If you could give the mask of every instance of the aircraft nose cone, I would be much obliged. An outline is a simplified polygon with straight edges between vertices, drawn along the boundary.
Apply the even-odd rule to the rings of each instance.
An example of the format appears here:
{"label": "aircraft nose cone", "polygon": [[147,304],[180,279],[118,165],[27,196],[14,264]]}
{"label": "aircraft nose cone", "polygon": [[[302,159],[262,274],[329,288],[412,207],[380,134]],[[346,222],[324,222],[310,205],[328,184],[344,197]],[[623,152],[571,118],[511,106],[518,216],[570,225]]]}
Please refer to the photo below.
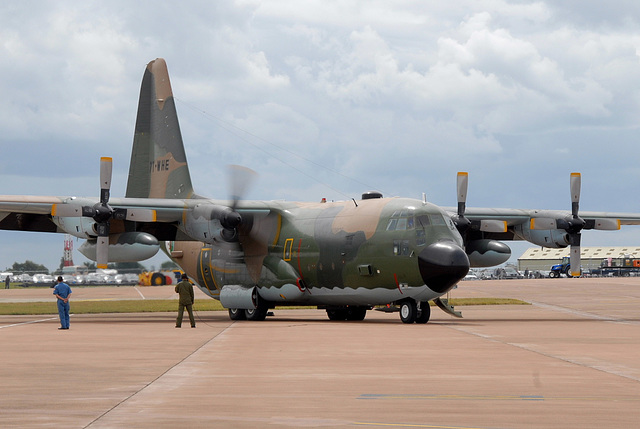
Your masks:
{"label": "aircraft nose cone", "polygon": [[439,242],[430,245],[420,252],[418,256],[419,269],[422,277],[426,285],[432,290],[439,293],[445,293],[461,280],[468,273],[470,266],[469,260],[464,250],[452,242]]}

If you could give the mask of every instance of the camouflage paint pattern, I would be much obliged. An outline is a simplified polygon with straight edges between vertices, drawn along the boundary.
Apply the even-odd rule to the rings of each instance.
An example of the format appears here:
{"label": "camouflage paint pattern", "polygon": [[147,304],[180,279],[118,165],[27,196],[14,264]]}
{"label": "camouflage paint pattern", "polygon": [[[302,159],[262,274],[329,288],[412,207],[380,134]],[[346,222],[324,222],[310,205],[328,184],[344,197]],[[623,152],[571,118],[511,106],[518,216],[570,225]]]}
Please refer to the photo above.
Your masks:
{"label": "camouflage paint pattern", "polygon": [[191,181],[176,111],[174,98],[165,61],[160,58],[150,62],[145,70],[142,82],[127,186],[126,197],[151,198],[190,198],[193,192]]}

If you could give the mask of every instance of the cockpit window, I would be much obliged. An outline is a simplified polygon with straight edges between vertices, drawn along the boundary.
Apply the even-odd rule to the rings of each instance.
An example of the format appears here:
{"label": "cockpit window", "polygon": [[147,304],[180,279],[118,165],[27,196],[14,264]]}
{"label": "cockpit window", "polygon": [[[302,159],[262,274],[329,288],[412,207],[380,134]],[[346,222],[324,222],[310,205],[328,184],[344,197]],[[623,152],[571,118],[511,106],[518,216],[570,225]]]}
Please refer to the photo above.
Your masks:
{"label": "cockpit window", "polygon": [[387,227],[387,231],[398,231],[413,230],[415,227],[415,222],[414,218],[412,214],[414,210],[404,209],[395,211],[389,221]]}
{"label": "cockpit window", "polygon": [[421,227],[423,228],[431,224],[430,219],[428,215],[421,215],[416,217],[417,225],[417,227]]}
{"label": "cockpit window", "polygon": [[446,225],[446,222],[444,218],[441,214],[433,214],[429,215],[431,222],[432,225]]}
{"label": "cockpit window", "polygon": [[406,230],[407,228],[407,219],[405,218],[400,218],[397,223],[396,226],[396,230]]}
{"label": "cockpit window", "polygon": [[396,227],[398,220],[396,219],[390,219],[387,228],[388,231],[392,231],[396,229]]}

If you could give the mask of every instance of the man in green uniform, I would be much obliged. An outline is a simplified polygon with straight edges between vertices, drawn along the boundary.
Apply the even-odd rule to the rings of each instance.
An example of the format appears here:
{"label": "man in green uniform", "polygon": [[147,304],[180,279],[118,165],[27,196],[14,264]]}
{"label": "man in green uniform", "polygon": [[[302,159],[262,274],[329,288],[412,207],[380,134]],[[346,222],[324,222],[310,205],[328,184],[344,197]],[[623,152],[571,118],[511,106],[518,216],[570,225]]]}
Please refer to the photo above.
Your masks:
{"label": "man in green uniform", "polygon": [[182,323],[183,313],[186,306],[192,328],[196,327],[192,308],[194,301],[194,290],[192,284],[189,282],[187,274],[181,274],[182,281],[176,285],[175,292],[179,294],[179,303],[178,316],[176,322],[176,328],[180,328]]}

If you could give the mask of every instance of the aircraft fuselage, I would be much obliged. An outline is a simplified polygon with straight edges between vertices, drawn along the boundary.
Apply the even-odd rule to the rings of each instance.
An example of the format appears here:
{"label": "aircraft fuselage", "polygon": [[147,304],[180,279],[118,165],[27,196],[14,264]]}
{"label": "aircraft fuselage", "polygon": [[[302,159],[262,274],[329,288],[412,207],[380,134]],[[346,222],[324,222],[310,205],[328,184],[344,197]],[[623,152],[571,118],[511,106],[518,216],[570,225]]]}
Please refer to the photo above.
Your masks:
{"label": "aircraft fuselage", "polygon": [[241,286],[243,291],[255,286],[260,297],[270,303],[280,305],[341,305],[370,306],[389,303],[408,298],[424,302],[448,292],[468,271],[469,263],[462,247],[462,238],[448,215],[437,206],[417,200],[398,198],[375,198],[366,200],[322,203],[246,202],[237,209],[252,221],[240,230],[241,246],[221,240],[213,243],[169,242],[169,253],[209,296],[220,299],[225,287]]}

